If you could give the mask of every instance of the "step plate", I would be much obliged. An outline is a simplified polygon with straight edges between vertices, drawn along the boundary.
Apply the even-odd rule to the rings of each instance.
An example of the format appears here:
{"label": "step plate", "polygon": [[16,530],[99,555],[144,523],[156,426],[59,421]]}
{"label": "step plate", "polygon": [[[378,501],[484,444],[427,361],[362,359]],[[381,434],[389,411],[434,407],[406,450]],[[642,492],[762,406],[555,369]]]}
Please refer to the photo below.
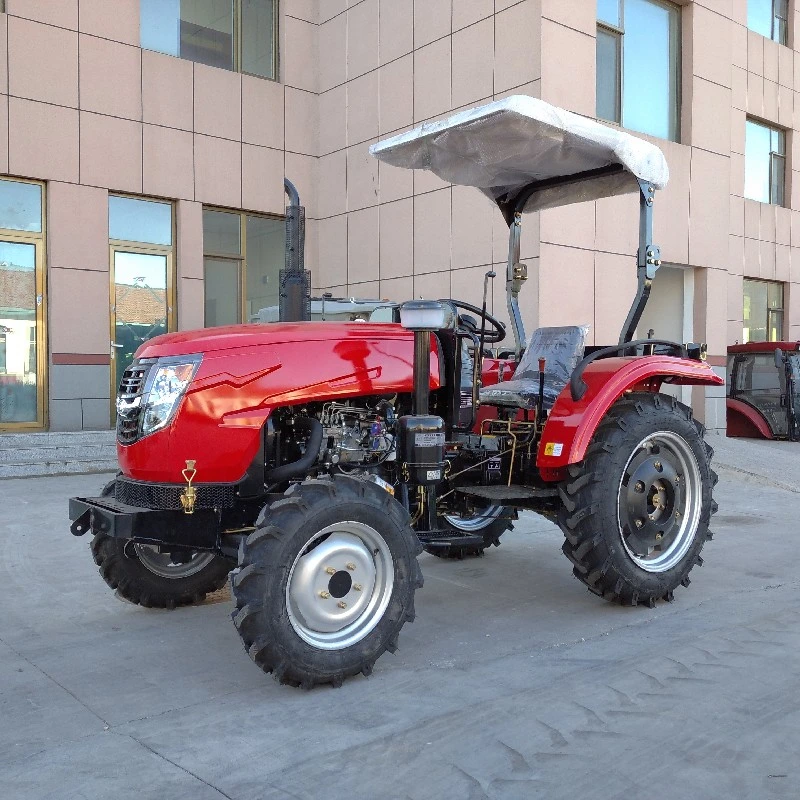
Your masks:
{"label": "step plate", "polygon": [[557,496],[557,488],[537,488],[520,485],[492,485],[485,486],[458,487],[456,491],[462,494],[498,502],[519,500],[527,501],[551,498]]}

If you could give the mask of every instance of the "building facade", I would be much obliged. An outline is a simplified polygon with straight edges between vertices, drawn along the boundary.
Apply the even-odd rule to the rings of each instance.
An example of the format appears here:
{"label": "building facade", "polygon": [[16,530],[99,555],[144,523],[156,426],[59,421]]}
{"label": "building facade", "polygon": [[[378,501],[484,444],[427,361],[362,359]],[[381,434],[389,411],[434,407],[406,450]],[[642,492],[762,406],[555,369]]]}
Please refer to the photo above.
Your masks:
{"label": "building facade", "polygon": [[[253,320],[277,301],[276,279],[283,262],[284,175],[295,183],[307,211],[306,259],[316,293],[393,299],[451,296],[479,303],[484,272],[498,271],[490,302],[496,315],[504,320],[507,230],[497,210],[474,189],[447,185],[428,173],[393,169],[370,158],[367,147],[375,141],[453,112],[513,94],[526,94],[645,136],[664,149],[672,175],[655,202],[655,230],[663,261],[639,335],[708,342],[710,362],[722,373],[726,345],[750,339],[800,339],[800,125],[800,28],[793,0],[114,0],[40,0],[6,0],[0,22],[0,220],[0,430],[108,428],[115,383],[138,343],[159,332]],[[615,343],[634,292],[638,200],[633,194],[529,215],[523,225],[522,255],[530,276],[519,298],[527,329],[554,324],[590,324],[590,343]],[[682,392],[710,428],[724,427],[724,391],[695,389]]]}

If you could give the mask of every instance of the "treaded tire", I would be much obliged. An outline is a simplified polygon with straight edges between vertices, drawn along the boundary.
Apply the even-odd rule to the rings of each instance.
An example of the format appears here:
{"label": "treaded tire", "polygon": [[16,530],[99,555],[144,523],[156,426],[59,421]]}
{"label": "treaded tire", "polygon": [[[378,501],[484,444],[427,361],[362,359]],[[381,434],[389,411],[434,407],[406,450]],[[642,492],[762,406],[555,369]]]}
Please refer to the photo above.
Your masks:
{"label": "treaded tire", "polygon": [[[262,510],[255,531],[244,540],[240,548],[239,565],[231,580],[236,606],[232,617],[248,653],[255,663],[281,683],[309,689],[320,684],[340,685],[345,678],[360,673],[370,675],[375,661],[387,650],[396,651],[400,629],[415,618],[414,593],[424,582],[416,557],[422,549],[404,508],[387,492],[373,483],[337,476],[332,479],[310,480],[292,487],[285,498]],[[391,556],[393,579],[387,605],[376,623],[359,639],[348,646],[326,649],[302,639],[290,616],[287,597],[290,574],[301,557],[314,552],[306,546],[328,527],[340,523],[366,525],[381,538]],[[315,544],[325,543],[323,536]],[[332,603],[339,594],[326,601]]]}
{"label": "treaded tire", "polygon": [[[90,547],[101,576],[107,584],[126,600],[144,607],[173,609],[177,607],[201,602],[207,594],[218,590],[223,587],[233,566],[231,561],[218,555],[197,573],[181,578],[164,578],[150,571],[127,546],[129,541],[96,534],[91,542]],[[102,496],[113,494],[115,480],[111,481],[103,488]]]}
{"label": "treaded tire", "polygon": [[[569,478],[558,487],[562,505],[557,521],[566,537],[562,550],[574,566],[573,574],[594,593],[608,600],[628,605],[646,604],[652,607],[657,599],[673,600],[673,590],[680,585],[688,588],[690,571],[703,563],[700,553],[706,541],[713,537],[708,528],[711,516],[718,508],[711,495],[718,478],[710,465],[713,450],[703,439],[704,427],[692,417],[692,410],[669,395],[646,393],[631,393],[615,404],[597,429],[583,461],[568,468]],[[699,514],[695,529],[688,528],[683,540],[686,544],[676,550],[677,564],[665,560],[665,571],[648,571],[640,566],[623,540],[620,505],[623,478],[637,451],[637,445],[657,433],[682,439],[697,466]]]}
{"label": "treaded tire", "polygon": [[446,547],[425,547],[426,552],[443,559],[462,559],[482,555],[490,546],[500,546],[500,536],[507,531],[513,529],[514,525],[511,516],[516,519],[516,512],[510,508],[504,508],[501,514],[506,515],[493,520],[484,527],[473,530],[464,530],[443,517],[439,517],[439,523],[442,528],[452,529],[456,534],[471,533],[483,535],[484,545],[464,545],[452,544]]}

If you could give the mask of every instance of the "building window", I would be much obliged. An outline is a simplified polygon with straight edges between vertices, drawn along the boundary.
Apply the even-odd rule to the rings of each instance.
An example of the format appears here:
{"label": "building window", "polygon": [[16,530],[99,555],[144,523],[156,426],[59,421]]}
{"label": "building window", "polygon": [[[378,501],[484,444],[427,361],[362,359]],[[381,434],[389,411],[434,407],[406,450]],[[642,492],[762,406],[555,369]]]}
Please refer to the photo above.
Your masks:
{"label": "building window", "polygon": [[272,79],[277,77],[277,0],[140,0],[141,47],[209,65]]}
{"label": "building window", "polygon": [[596,111],[598,118],[618,123],[628,129],[678,142],[680,133],[680,7],[662,0],[598,0],[596,96]]}
{"label": "building window", "polygon": [[285,222],[280,219],[212,209],[203,209],[204,253],[205,325],[209,327],[249,322],[265,321],[272,318],[272,311],[279,306],[279,274],[285,262]]}
{"label": "building window", "polygon": [[44,427],[45,320],[44,295],[44,251],[43,188],[41,184],[0,178],[0,430]]}
{"label": "building window", "polygon": [[745,197],[765,203],[784,205],[785,194],[786,146],[785,131],[748,119],[746,123],[745,168]]}
{"label": "building window", "polygon": [[749,29],[783,45],[787,45],[788,37],[788,0],[747,0],[747,25]]}
{"label": "building window", "polygon": [[137,349],[148,339],[175,329],[174,299],[173,208],[172,203],[130,197],[109,195],[109,222],[111,289],[111,312],[110,317],[112,398],[116,397],[116,390],[125,368],[129,366]]}
{"label": "building window", "polygon": [[783,284],[778,282],[744,279],[743,284],[743,343],[765,341],[779,341],[783,340],[784,290]]}

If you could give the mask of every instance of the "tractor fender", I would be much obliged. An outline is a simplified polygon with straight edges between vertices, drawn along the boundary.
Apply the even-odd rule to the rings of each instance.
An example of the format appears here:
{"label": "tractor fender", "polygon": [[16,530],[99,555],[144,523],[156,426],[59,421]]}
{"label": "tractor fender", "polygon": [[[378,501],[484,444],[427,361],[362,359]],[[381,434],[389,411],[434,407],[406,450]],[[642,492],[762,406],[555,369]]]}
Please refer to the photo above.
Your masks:
{"label": "tractor fender", "polygon": [[774,437],[771,428],[761,413],[748,404],[740,400],[732,398],[726,398],[727,436],[734,437],[773,439]]}
{"label": "tractor fender", "polygon": [[537,464],[544,480],[561,480],[566,466],[581,461],[598,426],[612,405],[625,393],[631,391],[658,392],[662,384],[719,386],[725,383],[705,362],[659,355],[640,357],[622,357],[603,359],[588,364],[581,376],[588,388],[580,400],[573,400],[569,385],[564,388],[556,400],[543,429],[537,456]]}

